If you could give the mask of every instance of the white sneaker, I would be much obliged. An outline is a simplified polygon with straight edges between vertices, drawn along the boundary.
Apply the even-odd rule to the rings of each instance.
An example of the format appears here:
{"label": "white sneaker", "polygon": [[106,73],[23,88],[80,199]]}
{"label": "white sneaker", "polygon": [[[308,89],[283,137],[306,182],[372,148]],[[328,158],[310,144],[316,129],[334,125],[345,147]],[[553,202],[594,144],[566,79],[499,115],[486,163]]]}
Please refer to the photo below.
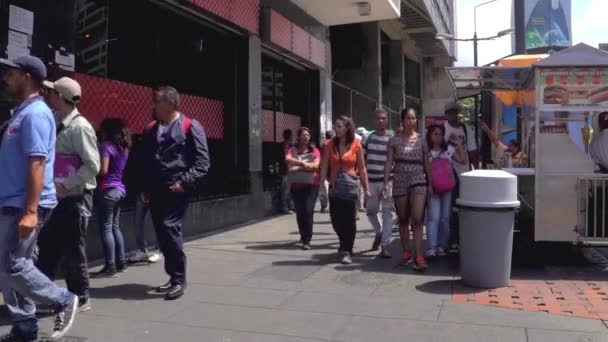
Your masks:
{"label": "white sneaker", "polygon": [[144,262],[149,261],[149,254],[141,251],[137,251],[133,257],[129,258],[129,262],[134,263]]}
{"label": "white sneaker", "polygon": [[162,254],[158,252],[153,252],[149,254],[148,255],[148,261],[151,263],[156,263],[162,260]]}
{"label": "white sneaker", "polygon": [[433,249],[429,249],[428,251],[427,249],[426,256],[429,257],[435,257],[436,255],[436,251]]}

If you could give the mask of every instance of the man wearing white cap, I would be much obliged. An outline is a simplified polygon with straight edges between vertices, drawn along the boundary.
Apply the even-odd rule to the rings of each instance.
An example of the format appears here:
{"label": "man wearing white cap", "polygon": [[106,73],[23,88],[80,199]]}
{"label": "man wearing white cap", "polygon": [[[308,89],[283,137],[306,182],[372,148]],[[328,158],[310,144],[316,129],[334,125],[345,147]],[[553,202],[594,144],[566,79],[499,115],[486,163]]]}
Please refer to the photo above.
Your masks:
{"label": "man wearing white cap", "polygon": [[41,231],[39,242],[40,252],[37,265],[49,278],[53,279],[61,259],[65,259],[66,282],[69,290],[79,296],[81,312],[91,308],[89,300],[89,278],[85,242],[87,228],[93,205],[93,192],[96,187],[96,177],[100,169],[100,161],[95,130],[86,118],[80,114],[76,106],[81,97],[81,87],[75,80],[64,77],[54,82],[45,81],[46,94],[45,98],[55,113],[57,124],[56,155],[54,169],[54,180],[59,202],[49,221]]}

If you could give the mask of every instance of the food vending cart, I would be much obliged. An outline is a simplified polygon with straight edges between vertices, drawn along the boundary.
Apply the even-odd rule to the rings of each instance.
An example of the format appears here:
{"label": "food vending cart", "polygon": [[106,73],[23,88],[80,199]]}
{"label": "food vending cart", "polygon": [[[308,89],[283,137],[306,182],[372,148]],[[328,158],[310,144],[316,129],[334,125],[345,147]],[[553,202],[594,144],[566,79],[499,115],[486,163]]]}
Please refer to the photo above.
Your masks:
{"label": "food vending cart", "polygon": [[531,236],[535,242],[571,242],[577,244],[608,244],[608,174],[599,173],[597,165],[588,152],[590,134],[600,112],[608,111],[608,53],[583,44],[579,44],[542,59],[527,67],[500,67],[448,68],[448,72],[458,93],[475,91],[512,92],[517,95],[521,107],[522,157],[519,167],[504,169],[520,177],[518,190],[522,204],[522,215],[529,211],[533,224]]}

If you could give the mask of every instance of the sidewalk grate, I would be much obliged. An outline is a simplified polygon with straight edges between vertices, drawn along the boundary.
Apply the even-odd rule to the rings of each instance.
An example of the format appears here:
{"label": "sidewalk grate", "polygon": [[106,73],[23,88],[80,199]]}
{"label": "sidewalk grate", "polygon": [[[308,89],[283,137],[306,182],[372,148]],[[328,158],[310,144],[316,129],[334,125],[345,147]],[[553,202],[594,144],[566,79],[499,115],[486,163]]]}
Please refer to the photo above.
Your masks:
{"label": "sidewalk grate", "polygon": [[473,289],[465,286],[460,282],[454,282],[452,299],[457,302],[467,303],[530,311],[595,319],[608,320],[608,281],[558,280],[545,281],[541,280],[513,280],[509,287],[489,290]]}

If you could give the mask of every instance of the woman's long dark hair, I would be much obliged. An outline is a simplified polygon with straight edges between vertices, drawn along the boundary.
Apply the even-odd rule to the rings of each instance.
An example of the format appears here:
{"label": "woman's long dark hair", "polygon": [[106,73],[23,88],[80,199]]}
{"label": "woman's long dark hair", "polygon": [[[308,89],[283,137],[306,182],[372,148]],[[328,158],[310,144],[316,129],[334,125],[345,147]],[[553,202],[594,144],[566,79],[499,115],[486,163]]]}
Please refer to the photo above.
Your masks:
{"label": "woman's long dark hair", "polygon": [[[430,149],[434,148],[434,144],[432,140],[432,135],[436,129],[440,130],[441,132],[442,137],[446,136],[445,135],[445,127],[441,125],[439,125],[433,124],[428,127],[426,134],[426,139],[428,148]],[[442,141],[440,148],[441,148],[441,151],[446,151],[448,146],[444,139],[443,137]]]}
{"label": "woman's long dark hair", "polygon": [[[344,115],[340,115],[336,120],[337,121],[341,121],[343,122],[346,129],[345,140],[345,146],[348,148],[352,145],[355,139],[355,125],[352,119],[351,118]],[[340,141],[337,135],[335,135],[333,139],[334,146],[338,146],[340,142]]]}
{"label": "woman's long dark hair", "polygon": [[118,118],[107,118],[109,119],[104,119],[100,126],[100,130],[103,141],[110,141],[122,150],[127,150],[131,148],[132,142],[131,135],[125,124],[123,120]]}

